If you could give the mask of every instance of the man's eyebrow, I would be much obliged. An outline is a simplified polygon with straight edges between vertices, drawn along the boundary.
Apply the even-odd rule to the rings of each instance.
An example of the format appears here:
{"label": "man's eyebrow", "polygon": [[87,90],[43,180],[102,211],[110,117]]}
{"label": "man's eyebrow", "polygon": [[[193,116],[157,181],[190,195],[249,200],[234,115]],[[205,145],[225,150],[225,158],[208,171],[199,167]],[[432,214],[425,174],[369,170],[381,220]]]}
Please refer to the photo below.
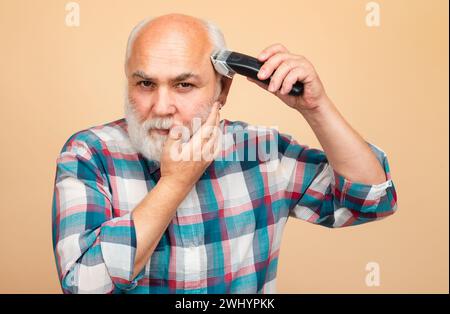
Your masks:
{"label": "man's eyebrow", "polygon": [[153,79],[144,72],[140,70],[136,71],[132,74],[132,78],[133,77],[141,78],[147,80],[151,80]]}
{"label": "man's eyebrow", "polygon": [[200,76],[191,72],[186,72],[177,76],[173,79],[172,80],[176,82],[178,81],[182,81],[191,78],[196,79],[200,79]]}
{"label": "man's eyebrow", "polygon": [[[199,75],[192,72],[185,72],[175,77],[170,79],[170,81],[175,82],[183,81],[190,78],[196,79],[200,79],[200,77]],[[151,76],[147,75],[144,71],[140,70],[138,70],[132,74],[132,77],[135,77],[151,81],[156,81]]]}

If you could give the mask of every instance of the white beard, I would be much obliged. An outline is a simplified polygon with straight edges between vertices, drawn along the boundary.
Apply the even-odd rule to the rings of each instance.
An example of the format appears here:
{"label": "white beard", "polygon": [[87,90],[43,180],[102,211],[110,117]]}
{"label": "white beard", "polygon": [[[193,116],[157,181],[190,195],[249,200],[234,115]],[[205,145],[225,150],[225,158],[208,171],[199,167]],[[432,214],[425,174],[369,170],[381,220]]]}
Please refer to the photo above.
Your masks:
{"label": "white beard", "polygon": [[[128,126],[128,132],[131,142],[135,149],[141,153],[146,158],[160,163],[162,152],[165,141],[168,135],[154,134],[149,132],[151,128],[170,129],[173,124],[173,118],[156,118],[140,123],[134,104],[129,99],[126,92],[125,103],[125,116]],[[203,123],[205,121],[212,109],[212,105],[213,101],[209,105],[204,108],[199,114]]]}

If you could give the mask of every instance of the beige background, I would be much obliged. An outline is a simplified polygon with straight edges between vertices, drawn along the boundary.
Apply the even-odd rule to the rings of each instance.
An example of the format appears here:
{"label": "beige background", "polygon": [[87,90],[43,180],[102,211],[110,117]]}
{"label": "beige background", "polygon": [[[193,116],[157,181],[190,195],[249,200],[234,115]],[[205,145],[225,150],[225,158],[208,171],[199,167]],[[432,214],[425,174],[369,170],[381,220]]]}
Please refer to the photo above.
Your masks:
{"label": "beige background", "polygon": [[[386,220],[354,228],[331,230],[291,219],[286,227],[280,256],[277,287],[280,293],[339,292],[384,293],[449,293],[448,164],[448,2],[444,0],[421,1],[401,0],[381,1],[381,27],[371,29],[365,25],[365,0],[280,1],[106,1],[80,0],[81,25],[77,29],[65,26],[65,1],[0,0],[0,102],[1,175],[0,188],[0,293],[60,293],[51,244],[51,205],[56,156],[67,138],[76,131],[122,117],[123,82],[124,78],[122,64],[127,36],[132,26],[144,17],[179,12],[214,20],[223,30],[231,49],[254,55],[270,44],[281,41],[293,52],[306,56],[315,66],[329,94],[348,121],[369,141],[381,147],[388,155],[398,195],[399,212]],[[279,126],[280,130],[291,134],[302,143],[319,148],[318,141],[301,116],[268,93],[240,77],[236,78],[221,117],[263,125]],[[365,283],[367,262],[378,262],[381,270],[381,286],[368,288]]]}

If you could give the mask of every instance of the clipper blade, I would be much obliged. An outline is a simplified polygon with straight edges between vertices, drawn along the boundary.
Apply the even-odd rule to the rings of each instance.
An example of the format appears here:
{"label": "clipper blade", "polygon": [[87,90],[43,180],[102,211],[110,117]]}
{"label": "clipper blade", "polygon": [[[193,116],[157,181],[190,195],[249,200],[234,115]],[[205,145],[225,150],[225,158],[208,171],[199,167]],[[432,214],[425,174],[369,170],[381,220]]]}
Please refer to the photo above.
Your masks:
{"label": "clipper blade", "polygon": [[226,61],[232,52],[227,50],[215,49],[211,54],[210,58],[213,65],[216,71],[220,74],[229,78],[233,78],[235,71],[229,67]]}

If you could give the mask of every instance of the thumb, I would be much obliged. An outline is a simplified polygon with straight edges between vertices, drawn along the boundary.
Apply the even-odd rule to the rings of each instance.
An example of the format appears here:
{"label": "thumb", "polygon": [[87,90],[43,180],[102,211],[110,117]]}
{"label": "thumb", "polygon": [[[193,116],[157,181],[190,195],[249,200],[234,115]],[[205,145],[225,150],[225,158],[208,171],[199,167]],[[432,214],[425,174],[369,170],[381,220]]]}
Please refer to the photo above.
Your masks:
{"label": "thumb", "polygon": [[179,129],[178,131],[177,128],[172,127],[169,131],[169,133],[165,141],[164,145],[167,147],[169,147],[175,144],[179,144],[180,141],[182,136],[182,135]]}
{"label": "thumb", "polygon": [[167,138],[168,140],[177,141],[181,139],[181,135],[182,135],[180,131],[176,127],[172,127],[169,132],[168,138]]}
{"label": "thumb", "polygon": [[181,146],[182,132],[176,127],[172,127],[169,131],[169,133],[165,141],[163,146],[163,150],[170,154],[172,158],[172,159],[176,160],[181,151]]}

